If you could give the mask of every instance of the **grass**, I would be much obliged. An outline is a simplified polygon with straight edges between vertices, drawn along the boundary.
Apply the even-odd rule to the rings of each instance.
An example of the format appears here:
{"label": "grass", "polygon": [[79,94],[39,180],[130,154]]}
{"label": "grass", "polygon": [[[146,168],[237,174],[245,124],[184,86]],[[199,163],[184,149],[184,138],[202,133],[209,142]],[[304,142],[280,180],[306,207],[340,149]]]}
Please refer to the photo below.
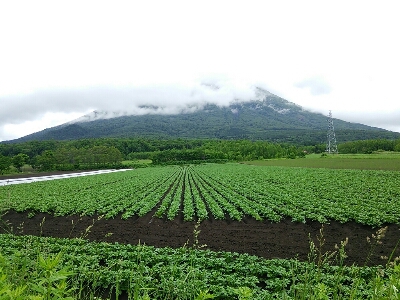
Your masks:
{"label": "grass", "polygon": [[122,164],[126,165],[137,164],[151,164],[152,162],[152,160],[148,159],[140,159],[136,160],[128,160],[122,161]]}
{"label": "grass", "polygon": [[133,168],[135,169],[140,168],[144,168],[148,167],[152,164],[152,160],[146,159],[139,159],[137,160],[128,160],[122,161],[122,164],[128,168]]}
{"label": "grass", "polygon": [[[400,152],[386,151],[377,151],[370,154],[329,154],[328,153],[327,158],[337,159],[340,158],[344,158],[365,159],[400,159]],[[310,154],[305,157],[309,158],[320,158],[322,154]]]}
{"label": "grass", "polygon": [[256,161],[247,161],[243,163],[248,164],[262,166],[276,166],[295,167],[318,168],[345,169],[376,170],[400,171],[400,153],[397,152],[393,153],[384,152],[386,153],[360,154],[341,154],[322,156],[319,154],[315,154],[307,155],[306,158],[296,159],[272,159]]}

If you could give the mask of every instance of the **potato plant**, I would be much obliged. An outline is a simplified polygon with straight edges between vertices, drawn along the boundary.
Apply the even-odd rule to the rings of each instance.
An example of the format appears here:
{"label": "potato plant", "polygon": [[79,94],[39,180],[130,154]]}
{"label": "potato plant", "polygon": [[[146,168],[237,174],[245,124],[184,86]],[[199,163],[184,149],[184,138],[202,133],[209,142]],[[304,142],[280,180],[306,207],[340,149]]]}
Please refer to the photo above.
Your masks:
{"label": "potato plant", "polygon": [[119,215],[125,219],[136,215],[141,216],[150,213],[160,218],[171,220],[180,216],[186,221],[210,218],[221,219],[228,218],[239,221],[245,216],[277,222],[288,217],[297,222],[304,222],[308,219],[324,223],[334,220],[342,222],[355,221],[359,223],[376,226],[386,223],[398,223],[400,219],[400,173],[395,171],[347,170],[250,166],[239,164],[206,164],[193,166],[174,166],[147,168],[117,173],[106,174],[0,187],[0,206],[18,211],[46,212],[61,216],[75,214],[88,215],[101,214],[108,218],[113,218]]}

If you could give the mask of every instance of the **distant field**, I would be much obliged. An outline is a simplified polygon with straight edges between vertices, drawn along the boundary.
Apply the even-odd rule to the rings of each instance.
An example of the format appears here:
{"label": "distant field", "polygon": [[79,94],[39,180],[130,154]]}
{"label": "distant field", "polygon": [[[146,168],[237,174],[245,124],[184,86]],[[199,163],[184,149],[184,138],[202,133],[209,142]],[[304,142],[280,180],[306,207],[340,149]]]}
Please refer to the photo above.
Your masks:
{"label": "distant field", "polygon": [[122,164],[127,167],[130,168],[139,168],[148,167],[152,162],[152,160],[148,159],[141,159],[139,160],[128,160],[122,161]]}
{"label": "distant field", "polygon": [[247,164],[265,166],[275,166],[298,167],[320,168],[343,169],[379,170],[385,170],[400,171],[400,153],[386,153],[372,154],[347,154],[329,155],[325,157],[315,154],[309,155],[305,158],[301,159],[273,159],[258,161],[249,161],[243,163]]}

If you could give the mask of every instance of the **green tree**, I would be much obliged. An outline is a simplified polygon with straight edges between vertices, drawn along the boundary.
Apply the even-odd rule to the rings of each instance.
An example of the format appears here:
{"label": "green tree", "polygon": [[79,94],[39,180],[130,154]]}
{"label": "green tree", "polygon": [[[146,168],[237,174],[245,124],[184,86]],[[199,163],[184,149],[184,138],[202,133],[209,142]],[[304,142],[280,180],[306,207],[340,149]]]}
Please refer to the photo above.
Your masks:
{"label": "green tree", "polygon": [[400,152],[400,140],[397,140],[394,147],[394,151]]}
{"label": "green tree", "polygon": [[20,153],[12,157],[12,165],[20,172],[23,170],[21,169],[28,160],[29,158],[29,156],[23,153]]}
{"label": "green tree", "polygon": [[55,160],[53,151],[49,150],[45,150],[41,155],[36,156],[36,165],[42,170],[51,170],[53,169],[55,164]]}
{"label": "green tree", "polygon": [[0,173],[2,174],[9,169],[12,163],[11,160],[11,158],[7,156],[4,156],[0,154]]}

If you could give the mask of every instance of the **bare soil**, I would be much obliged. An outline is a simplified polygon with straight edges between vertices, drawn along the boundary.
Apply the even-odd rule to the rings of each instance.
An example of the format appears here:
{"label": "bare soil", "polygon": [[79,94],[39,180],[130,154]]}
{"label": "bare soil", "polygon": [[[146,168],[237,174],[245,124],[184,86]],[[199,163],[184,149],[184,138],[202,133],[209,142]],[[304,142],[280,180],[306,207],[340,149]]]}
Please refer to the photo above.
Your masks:
{"label": "bare soil", "polygon": [[[28,212],[20,213],[10,211],[2,218],[8,222],[15,234],[22,234],[63,238],[84,237],[90,240],[136,244],[140,243],[157,247],[178,247],[195,244],[194,235],[195,222],[185,222],[181,220],[167,221],[154,217],[152,213],[140,218],[134,217],[123,221],[119,216],[113,219],[98,219],[98,216],[78,216],[56,217],[42,212],[28,219]],[[205,249],[247,253],[270,259],[275,258],[293,258],[297,257],[301,260],[306,260],[309,252],[309,236],[318,244],[316,237],[320,235],[321,223],[311,221],[304,224],[286,219],[278,223],[272,223],[268,221],[257,221],[252,218],[246,218],[240,222],[236,221],[208,220],[203,221],[199,226],[198,245],[205,245]],[[322,251],[333,251],[336,244],[340,245],[341,240],[350,239],[346,248],[347,255],[346,264],[350,265],[354,263],[361,266],[365,264],[372,265],[383,265],[387,262],[380,256],[389,256],[400,237],[400,225],[390,224],[381,244],[376,245],[369,262],[366,261],[370,253],[371,247],[366,238],[372,236],[378,229],[352,222],[343,224],[336,222],[331,222],[323,225],[323,230],[325,242]],[[0,233],[6,232],[6,228],[1,226]],[[395,255],[400,257],[400,252],[398,248]],[[91,224],[90,232],[85,233]]]}

